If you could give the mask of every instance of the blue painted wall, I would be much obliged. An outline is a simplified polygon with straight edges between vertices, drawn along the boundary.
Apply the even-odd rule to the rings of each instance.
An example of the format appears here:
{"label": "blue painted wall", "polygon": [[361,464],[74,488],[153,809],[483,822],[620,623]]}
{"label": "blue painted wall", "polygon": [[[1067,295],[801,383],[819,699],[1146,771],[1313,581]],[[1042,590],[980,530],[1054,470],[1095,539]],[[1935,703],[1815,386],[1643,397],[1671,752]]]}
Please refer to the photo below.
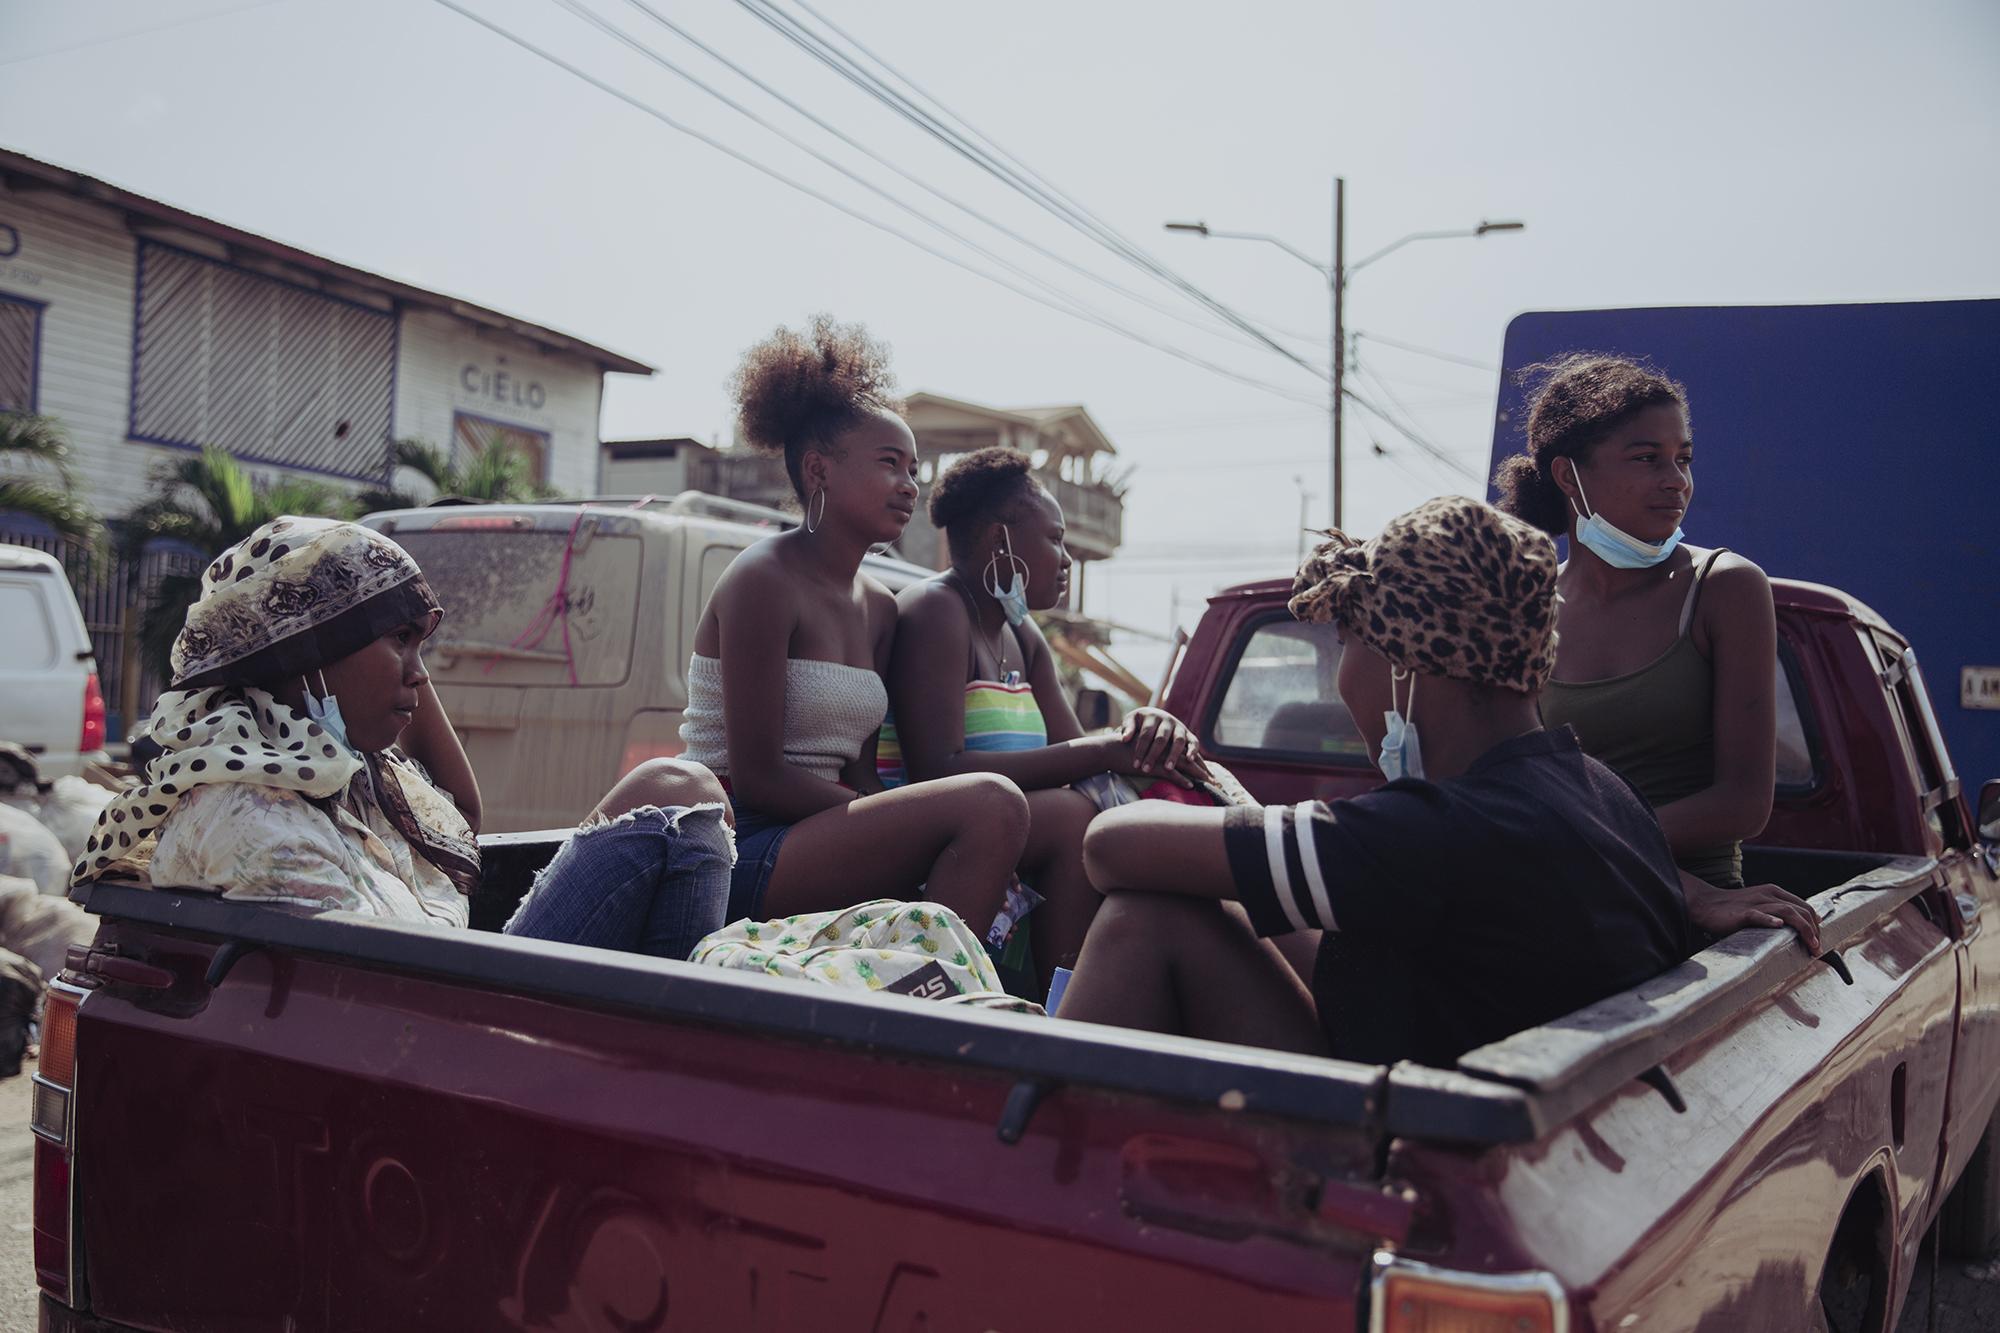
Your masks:
{"label": "blue painted wall", "polygon": [[1492,461],[1524,449],[1525,395],[1514,371],[1573,349],[1609,352],[1648,359],[1688,387],[1695,452],[1695,495],[1684,526],[1690,542],[1739,550],[1774,575],[1835,585],[1873,606],[1914,643],[1961,779],[1969,792],[2000,772],[2000,712],[1960,707],[1960,667],[2000,666],[2000,300],[1814,306],[1673,308],[1524,313],[1508,325]]}

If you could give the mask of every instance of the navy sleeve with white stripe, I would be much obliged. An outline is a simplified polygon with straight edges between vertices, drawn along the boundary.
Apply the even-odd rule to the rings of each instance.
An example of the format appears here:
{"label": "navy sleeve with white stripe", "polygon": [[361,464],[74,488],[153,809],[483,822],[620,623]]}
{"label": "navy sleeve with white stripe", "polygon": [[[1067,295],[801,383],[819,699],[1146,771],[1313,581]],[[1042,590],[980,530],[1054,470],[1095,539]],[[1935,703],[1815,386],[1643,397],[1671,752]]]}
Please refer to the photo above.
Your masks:
{"label": "navy sleeve with white stripe", "polygon": [[1238,806],[1226,812],[1224,829],[1225,849],[1240,898],[1259,936],[1273,936],[1311,929],[1337,929],[1327,877],[1329,847],[1321,845],[1332,828],[1326,805],[1308,800],[1296,806]]}

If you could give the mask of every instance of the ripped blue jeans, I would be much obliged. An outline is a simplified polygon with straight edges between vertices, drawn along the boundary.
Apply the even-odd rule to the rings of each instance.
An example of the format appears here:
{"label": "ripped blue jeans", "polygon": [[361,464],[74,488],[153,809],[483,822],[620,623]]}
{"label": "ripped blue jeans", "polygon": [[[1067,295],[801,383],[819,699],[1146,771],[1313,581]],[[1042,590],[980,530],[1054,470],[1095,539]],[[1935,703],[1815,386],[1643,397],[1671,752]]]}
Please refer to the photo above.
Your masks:
{"label": "ripped blue jeans", "polygon": [[503,931],[507,934],[685,960],[702,937],[725,925],[735,850],[719,804],[688,807],[643,806],[610,821],[578,829],[537,876]]}

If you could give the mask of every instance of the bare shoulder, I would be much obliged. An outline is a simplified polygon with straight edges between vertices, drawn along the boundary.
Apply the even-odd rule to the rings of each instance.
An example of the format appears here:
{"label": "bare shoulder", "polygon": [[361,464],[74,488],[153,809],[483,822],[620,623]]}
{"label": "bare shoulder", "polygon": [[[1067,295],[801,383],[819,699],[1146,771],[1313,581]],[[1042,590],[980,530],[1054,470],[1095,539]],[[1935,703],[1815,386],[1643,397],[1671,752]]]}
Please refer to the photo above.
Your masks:
{"label": "bare shoulder", "polygon": [[1733,551],[1724,550],[1718,554],[1704,579],[1709,594],[1727,599],[1745,597],[1754,599],[1760,597],[1768,604],[1770,597],[1768,576],[1755,562]]}
{"label": "bare shoulder", "polygon": [[762,603],[774,597],[783,597],[788,603],[794,582],[774,538],[766,538],[751,545],[733,559],[718,580],[713,595],[719,605],[741,598],[756,598]]}
{"label": "bare shoulder", "polygon": [[921,632],[947,632],[954,627],[963,628],[967,621],[962,602],[955,592],[941,580],[933,578],[913,583],[895,595],[899,630],[904,631],[914,628]]}
{"label": "bare shoulder", "polygon": [[1701,605],[1702,618],[1712,626],[1747,625],[1753,622],[1768,624],[1774,621],[1774,604],[1768,576],[1756,563],[1732,551],[1724,551],[1715,560],[1705,577]]}

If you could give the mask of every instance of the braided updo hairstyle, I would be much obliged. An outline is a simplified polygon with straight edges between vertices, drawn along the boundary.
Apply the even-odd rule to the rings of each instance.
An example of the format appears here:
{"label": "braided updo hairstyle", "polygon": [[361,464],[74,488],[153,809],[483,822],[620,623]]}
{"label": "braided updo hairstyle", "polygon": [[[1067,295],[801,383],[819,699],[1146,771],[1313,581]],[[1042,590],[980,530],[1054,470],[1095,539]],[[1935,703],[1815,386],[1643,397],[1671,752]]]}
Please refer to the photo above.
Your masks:
{"label": "braided updo hairstyle", "polygon": [[937,479],[928,501],[928,513],[933,525],[945,533],[954,550],[961,551],[980,523],[987,520],[1014,521],[1022,506],[1039,487],[1031,474],[1031,460],[1026,453],[1002,446],[990,446],[959,458]]}
{"label": "braided updo hairstyle", "polygon": [[1493,477],[1499,508],[1559,538],[1568,535],[1572,510],[1551,472],[1555,458],[1578,459],[1636,415],[1649,407],[1672,404],[1688,408],[1684,386],[1650,367],[1627,358],[1597,353],[1573,353],[1522,369],[1519,381],[1536,384],[1530,396],[1526,428],[1527,452],[1504,460]]}
{"label": "braided updo hairstyle", "polygon": [[747,350],[729,385],[738,405],[738,424],[742,437],[754,448],[782,454],[794,489],[803,501],[802,460],[812,450],[831,451],[839,434],[872,414],[899,412],[886,345],[868,336],[860,324],[842,325],[822,312],[802,332],[780,327],[768,338]]}

